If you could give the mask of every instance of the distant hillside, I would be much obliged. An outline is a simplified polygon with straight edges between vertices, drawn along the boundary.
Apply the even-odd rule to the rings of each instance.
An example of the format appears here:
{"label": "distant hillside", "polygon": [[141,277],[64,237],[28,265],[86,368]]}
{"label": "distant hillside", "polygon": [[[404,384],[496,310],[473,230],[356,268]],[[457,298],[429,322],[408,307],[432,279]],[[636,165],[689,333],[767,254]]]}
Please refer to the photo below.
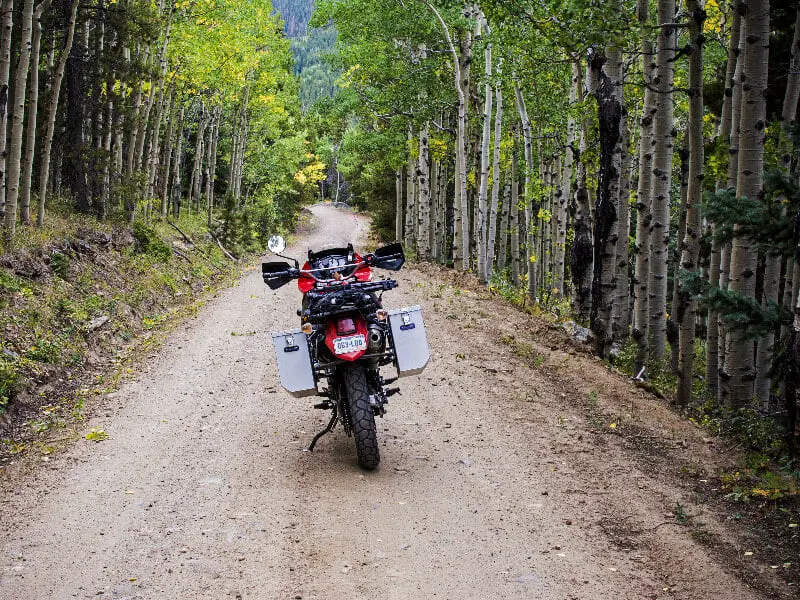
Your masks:
{"label": "distant hillside", "polygon": [[314,29],[309,31],[308,27],[313,11],[314,0],[273,0],[273,5],[284,21],[286,34],[291,39],[295,65],[295,74],[300,77],[300,100],[305,109],[321,97],[332,97],[336,91],[335,82],[338,76],[325,62],[323,57],[332,50],[336,42],[336,32],[334,28]]}
{"label": "distant hillside", "polygon": [[288,38],[295,38],[305,36],[307,32],[307,26],[313,12],[313,8],[314,0],[273,0],[273,5],[276,11],[280,13],[285,23],[285,28]]}

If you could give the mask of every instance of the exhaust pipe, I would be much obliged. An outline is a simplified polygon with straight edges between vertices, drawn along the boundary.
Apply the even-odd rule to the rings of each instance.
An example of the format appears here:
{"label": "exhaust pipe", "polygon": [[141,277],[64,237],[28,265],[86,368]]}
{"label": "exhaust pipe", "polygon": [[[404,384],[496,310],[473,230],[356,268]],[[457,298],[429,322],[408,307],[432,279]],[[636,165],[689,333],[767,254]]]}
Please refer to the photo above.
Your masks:
{"label": "exhaust pipe", "polygon": [[371,326],[369,330],[368,343],[368,348],[371,353],[378,353],[383,351],[385,346],[385,337],[382,329],[376,326]]}

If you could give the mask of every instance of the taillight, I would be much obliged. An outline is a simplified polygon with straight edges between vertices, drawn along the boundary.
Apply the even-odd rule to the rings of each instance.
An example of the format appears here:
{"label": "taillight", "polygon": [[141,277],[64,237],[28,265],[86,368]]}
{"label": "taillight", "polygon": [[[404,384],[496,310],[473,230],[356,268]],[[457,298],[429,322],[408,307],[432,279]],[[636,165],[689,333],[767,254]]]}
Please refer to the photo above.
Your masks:
{"label": "taillight", "polygon": [[353,318],[345,318],[337,320],[336,329],[338,335],[346,335],[354,333],[357,331]]}

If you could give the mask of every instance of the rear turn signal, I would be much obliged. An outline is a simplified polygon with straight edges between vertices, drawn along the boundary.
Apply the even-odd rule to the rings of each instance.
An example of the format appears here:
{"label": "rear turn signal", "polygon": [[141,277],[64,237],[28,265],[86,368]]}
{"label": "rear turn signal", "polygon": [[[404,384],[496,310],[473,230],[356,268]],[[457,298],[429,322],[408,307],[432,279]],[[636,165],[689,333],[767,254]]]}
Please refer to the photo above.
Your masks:
{"label": "rear turn signal", "polygon": [[388,311],[384,309],[381,309],[376,312],[377,319],[380,321],[386,321],[388,318]]}
{"label": "rear turn signal", "polygon": [[301,330],[304,334],[309,335],[313,333],[313,327],[311,323],[304,323],[301,328]]}

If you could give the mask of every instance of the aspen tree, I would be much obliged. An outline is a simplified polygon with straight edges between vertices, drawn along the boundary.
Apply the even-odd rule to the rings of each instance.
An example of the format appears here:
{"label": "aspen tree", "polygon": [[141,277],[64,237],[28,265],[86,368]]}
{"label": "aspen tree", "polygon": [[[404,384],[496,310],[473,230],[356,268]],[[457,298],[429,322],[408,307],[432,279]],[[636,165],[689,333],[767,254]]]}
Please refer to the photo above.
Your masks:
{"label": "aspen tree", "polygon": [[35,8],[33,19],[33,29],[31,49],[31,61],[28,109],[28,114],[25,132],[25,148],[22,160],[22,172],[20,186],[20,220],[26,225],[30,224],[30,201],[31,183],[33,175],[33,160],[35,148],[38,111],[39,87],[39,63],[42,31],[41,18],[53,0],[43,0]]}
{"label": "aspen tree", "polygon": [[503,106],[502,88],[497,83],[495,91],[496,100],[495,107],[494,145],[493,156],[491,203],[489,211],[489,227],[487,239],[486,272],[487,280],[491,278],[493,272],[496,249],[498,210],[502,182],[501,171],[501,153]]}
{"label": "aspen tree", "polygon": [[[705,11],[704,0],[687,0],[687,9],[689,13],[689,33],[691,49],[689,56],[689,122],[688,126],[689,148],[689,168],[686,223],[680,267],[689,272],[697,270],[700,253],[701,222],[700,217],[700,207],[702,200],[705,161],[703,133],[703,47],[704,41],[703,26],[707,16]],[[694,349],[697,302],[688,291],[680,290],[678,304],[673,310],[677,311],[680,330],[680,371],[676,400],[679,405],[687,405],[691,400],[695,353]]]}
{"label": "aspen tree", "polygon": [[4,237],[7,244],[11,243],[15,230],[17,215],[23,134],[23,125],[25,109],[25,97],[27,86],[27,78],[30,59],[34,6],[34,0],[25,0],[23,5],[19,56],[14,79],[11,119],[12,123],[8,146],[5,214],[4,229]]}
{"label": "aspen tree", "polygon": [[6,208],[6,173],[8,148],[7,147],[7,129],[9,109],[9,82],[11,62],[11,49],[13,29],[13,16],[14,0],[2,0],[2,35],[0,41],[0,215],[4,215]]}
{"label": "aspen tree", "polygon": [[652,219],[649,238],[650,246],[648,289],[649,335],[651,343],[650,353],[653,358],[660,360],[665,357],[666,331],[667,270],[669,258],[668,249],[670,222],[670,197],[672,162],[674,146],[673,86],[674,72],[674,57],[676,45],[675,0],[658,0],[658,19],[659,33],[657,41],[656,68],[654,83],[656,91],[653,137]]}
{"label": "aspen tree", "polygon": [[[732,134],[734,88],[739,50],[741,26],[741,15],[737,7],[733,7],[731,28],[722,109],[716,144],[730,145]],[[711,307],[708,316],[708,326],[706,340],[706,369],[705,373],[706,385],[710,394],[717,397],[718,391],[720,356],[724,356],[724,348],[720,354],[720,314]],[[712,237],[712,245],[709,272],[709,282],[712,287],[722,288],[722,259],[723,249],[716,237],[718,227],[714,224],[711,231]],[[717,192],[724,190],[727,186],[727,182],[721,178],[716,185]],[[738,137],[738,117],[737,120],[737,139]],[[740,97],[740,91],[735,94]],[[730,161],[735,162],[731,156]]]}
{"label": "aspen tree", "polygon": [[[736,189],[736,197],[759,198],[762,192],[764,141],[766,122],[766,98],[769,45],[769,0],[748,0],[745,4],[743,22],[745,47],[742,72],[743,90],[739,131],[739,156]],[[742,339],[741,332],[729,332],[726,342],[726,354],[723,379],[721,388],[725,405],[731,408],[742,407],[753,398],[754,391],[755,368],[753,353],[753,343]],[[731,254],[729,290],[745,297],[755,298],[757,258],[753,240],[739,232],[740,227],[735,225]]]}
{"label": "aspen tree", "polygon": [[512,154],[511,181],[511,199],[509,223],[510,233],[510,244],[511,278],[512,282],[516,287],[520,282],[520,255],[520,229],[519,207],[520,203],[519,184],[519,155],[520,139],[519,128],[515,125],[512,131],[514,142]]}
{"label": "aspen tree", "polygon": [[420,133],[417,178],[418,185],[417,208],[417,241],[418,255],[421,260],[430,261],[432,257],[431,241],[430,236],[431,210],[430,152],[429,139],[429,127],[427,123]]}

